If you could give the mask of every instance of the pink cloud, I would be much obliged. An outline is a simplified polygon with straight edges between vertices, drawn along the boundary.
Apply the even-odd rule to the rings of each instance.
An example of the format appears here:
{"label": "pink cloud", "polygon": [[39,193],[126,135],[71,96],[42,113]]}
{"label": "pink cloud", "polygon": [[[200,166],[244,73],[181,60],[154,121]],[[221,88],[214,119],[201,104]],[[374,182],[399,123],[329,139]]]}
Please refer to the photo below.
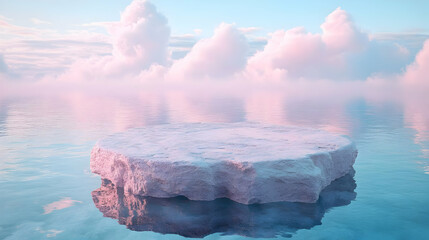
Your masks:
{"label": "pink cloud", "polygon": [[113,37],[113,57],[126,61],[137,62],[142,69],[146,69],[151,65],[156,63],[162,65],[166,64],[168,53],[167,48],[170,34],[170,30],[167,24],[167,19],[157,11],[154,5],[146,1],[133,1],[125,10],[121,15],[120,22],[112,24],[109,30]]}
{"label": "pink cloud", "polygon": [[48,214],[56,210],[59,210],[73,206],[76,202],[78,203],[82,203],[81,201],[73,200],[69,197],[65,197],[58,201],[53,202],[44,206],[44,214]]}
{"label": "pink cloud", "polygon": [[111,35],[113,42],[113,49],[111,55],[102,57],[98,56],[86,59],[76,61],[66,73],[61,76],[62,79],[75,81],[79,79],[87,79],[91,80],[108,78],[115,79],[129,78],[138,76],[142,71],[146,71],[155,65],[167,65],[169,58],[168,46],[170,34],[170,29],[167,23],[167,19],[157,11],[154,5],[147,1],[141,0],[135,0],[122,12],[120,22],[112,22],[104,24]]}
{"label": "pink cloud", "polygon": [[297,27],[286,31],[280,30],[274,32],[263,50],[258,52],[249,59],[247,71],[253,75],[256,73],[263,77],[267,75],[272,78],[273,72],[283,71],[283,75],[279,76],[285,78],[330,78],[347,77],[349,70],[347,55],[361,51],[366,48],[368,41],[368,36],[356,27],[348,13],[338,7],[335,11],[328,15],[321,27],[323,34],[313,34],[308,32],[302,27]]}
{"label": "pink cloud", "polygon": [[[312,71],[306,66],[316,66],[324,53],[324,46],[321,41],[319,35],[315,34],[307,33],[303,28],[299,27],[287,31],[279,30],[273,33],[263,51],[260,51],[250,58],[248,62],[247,71],[251,72],[255,71],[269,76],[273,75],[272,71],[283,71],[286,75],[298,73],[298,74],[304,71]],[[285,77],[285,75],[280,75],[280,77]]]}
{"label": "pink cloud", "polygon": [[247,53],[248,48],[246,39],[238,29],[234,25],[222,23],[215,30],[214,34],[211,38],[203,39],[197,42],[185,57],[176,61],[172,66],[169,73],[169,78],[205,78],[209,77],[216,78],[230,76],[244,68],[246,63]]}
{"label": "pink cloud", "polygon": [[415,61],[407,67],[403,77],[403,83],[407,86],[421,86],[428,87],[429,89],[429,40],[426,40],[422,49],[416,56]]}
{"label": "pink cloud", "polygon": [[327,16],[324,23],[321,26],[322,31],[323,29],[322,39],[326,46],[329,50],[335,53],[349,51],[357,51],[361,50],[365,47],[368,42],[368,36],[356,27],[349,14],[345,11],[340,8],[338,8]]}
{"label": "pink cloud", "polygon": [[[223,23],[216,28],[212,37],[195,41],[194,35],[185,35],[188,39],[185,47],[179,44],[174,47],[182,52],[177,60],[172,59],[170,44],[175,41],[170,35],[170,29],[164,16],[148,1],[135,0],[123,11],[119,22],[104,22],[89,24],[106,27],[109,34],[103,41],[110,47],[103,47],[91,57],[82,54],[68,69],[70,59],[78,58],[64,53],[64,63],[58,64],[60,57],[47,56],[44,61],[34,61],[29,54],[24,54],[27,62],[31,61],[35,69],[41,65],[54,66],[62,71],[66,68],[65,72],[58,73],[51,70],[51,74],[43,79],[49,82],[64,80],[71,82],[96,82],[96,80],[112,80],[120,83],[129,82],[163,82],[162,80],[176,80],[205,79],[218,80],[223,79],[247,82],[254,80],[269,82],[276,80],[280,81],[295,80],[363,80],[385,74],[395,75],[410,61],[409,50],[397,44],[386,44],[375,39],[370,39],[368,35],[357,27],[348,13],[340,8],[334,10],[321,25],[321,33],[307,32],[302,26],[286,30],[278,30],[270,34],[264,48],[249,57],[250,53],[249,43],[244,35],[258,29],[256,28],[238,28],[234,25]],[[407,70],[409,76],[424,70],[417,70],[424,60],[419,60]],[[418,79],[417,75],[406,78]],[[103,81],[104,85],[111,83]],[[0,18],[0,25],[4,22]]]}
{"label": "pink cloud", "polygon": [[401,66],[405,66],[409,59],[409,51],[401,45],[370,40],[368,35],[357,27],[348,13],[339,7],[326,17],[325,22],[321,24],[322,33],[309,33],[302,27],[298,27],[288,30],[279,30],[271,34],[264,49],[249,58],[245,74],[249,78],[265,81],[270,80],[294,80],[298,79],[317,80],[325,79],[334,80],[364,80],[374,75],[383,74],[392,74],[400,72]]}

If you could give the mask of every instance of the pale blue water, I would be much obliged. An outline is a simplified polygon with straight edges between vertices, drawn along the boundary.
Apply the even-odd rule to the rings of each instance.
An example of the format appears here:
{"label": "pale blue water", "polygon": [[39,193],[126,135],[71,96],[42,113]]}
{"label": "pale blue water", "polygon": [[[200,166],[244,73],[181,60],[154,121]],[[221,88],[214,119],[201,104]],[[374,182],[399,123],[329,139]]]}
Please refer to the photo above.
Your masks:
{"label": "pale blue water", "polygon": [[[281,95],[266,94],[247,96],[190,96],[181,93],[155,94],[142,93],[137,96],[87,96],[79,94],[72,94],[59,97],[9,97],[0,99],[0,239],[186,239],[182,236],[210,239],[244,239],[248,236],[255,237],[272,237],[292,239],[429,239],[429,105],[427,99],[413,100],[366,99],[362,97],[325,100],[306,98],[292,100]],[[349,135],[357,144],[359,154],[354,167],[356,173],[341,179],[322,193],[320,200],[317,204],[281,203],[246,206],[222,199],[211,202],[192,202],[183,198],[167,199],[142,198],[137,196],[124,196],[119,189],[111,188],[107,182],[103,187],[100,178],[89,171],[89,154],[96,140],[115,132],[138,126],[176,122],[224,122],[256,121],[277,124],[290,124],[317,127]]]}

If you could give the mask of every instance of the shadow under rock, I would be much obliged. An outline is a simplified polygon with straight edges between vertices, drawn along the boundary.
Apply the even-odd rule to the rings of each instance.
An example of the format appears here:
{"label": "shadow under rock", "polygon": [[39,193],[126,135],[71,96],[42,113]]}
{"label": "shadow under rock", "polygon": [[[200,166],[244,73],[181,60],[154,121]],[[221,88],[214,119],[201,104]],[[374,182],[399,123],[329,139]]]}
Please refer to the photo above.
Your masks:
{"label": "shadow under rock", "polygon": [[220,233],[224,235],[240,235],[250,237],[261,237],[266,238],[279,236],[290,237],[299,229],[309,229],[320,224],[324,215],[330,208],[348,205],[356,198],[354,174],[353,168],[350,173],[334,181],[321,192],[319,199],[316,203],[302,203],[284,202],[244,205],[225,198],[209,201],[191,201],[184,197],[160,198],[146,197],[124,193],[124,189],[115,187],[109,180],[102,180],[102,186],[91,193],[96,207],[107,217],[117,219],[119,223],[134,231],[151,231],[166,234],[176,234],[186,237],[201,238],[214,233]]}

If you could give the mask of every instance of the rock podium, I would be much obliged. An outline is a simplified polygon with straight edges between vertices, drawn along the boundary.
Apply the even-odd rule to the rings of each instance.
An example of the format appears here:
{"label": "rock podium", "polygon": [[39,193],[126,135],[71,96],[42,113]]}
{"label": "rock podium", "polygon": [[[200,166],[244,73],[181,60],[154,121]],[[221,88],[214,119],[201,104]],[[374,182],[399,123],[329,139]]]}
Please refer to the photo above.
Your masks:
{"label": "rock podium", "polygon": [[297,127],[273,126],[250,123],[189,123],[187,124],[170,124],[131,129],[125,132],[115,134],[97,142],[91,153],[91,170],[116,186],[131,194],[163,198],[184,196],[191,200],[213,200],[219,198],[228,198],[234,201],[245,204],[276,202],[284,201],[313,203],[318,200],[320,192],[334,180],[347,174],[351,169],[357,155],[355,144],[347,138],[339,135],[320,130]]}

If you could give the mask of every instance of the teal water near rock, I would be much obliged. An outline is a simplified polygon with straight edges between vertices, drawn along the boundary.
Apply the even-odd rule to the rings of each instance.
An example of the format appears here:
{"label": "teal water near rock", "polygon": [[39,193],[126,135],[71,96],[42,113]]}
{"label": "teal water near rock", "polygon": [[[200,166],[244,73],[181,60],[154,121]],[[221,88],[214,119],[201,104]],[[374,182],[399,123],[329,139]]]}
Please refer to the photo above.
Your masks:
{"label": "teal water near rock", "polygon": [[[414,101],[375,100],[355,97],[339,101],[312,99],[273,98],[269,102],[227,95],[207,98],[189,97],[179,98],[175,95],[143,95],[120,97],[73,95],[54,97],[9,97],[0,99],[0,216],[0,239],[182,239],[200,237],[207,239],[285,238],[290,239],[427,239],[429,232],[429,125],[428,100]],[[245,121],[319,128],[347,135],[356,143],[359,153],[354,166],[355,174],[337,186],[336,194],[325,193],[317,204],[281,203],[245,206],[223,199],[207,202],[191,202],[183,198],[165,199],[142,198],[138,196],[125,196],[121,189],[108,188],[108,184],[103,186],[99,176],[92,174],[89,168],[89,154],[97,139],[132,127],[183,122],[241,122]]]}

